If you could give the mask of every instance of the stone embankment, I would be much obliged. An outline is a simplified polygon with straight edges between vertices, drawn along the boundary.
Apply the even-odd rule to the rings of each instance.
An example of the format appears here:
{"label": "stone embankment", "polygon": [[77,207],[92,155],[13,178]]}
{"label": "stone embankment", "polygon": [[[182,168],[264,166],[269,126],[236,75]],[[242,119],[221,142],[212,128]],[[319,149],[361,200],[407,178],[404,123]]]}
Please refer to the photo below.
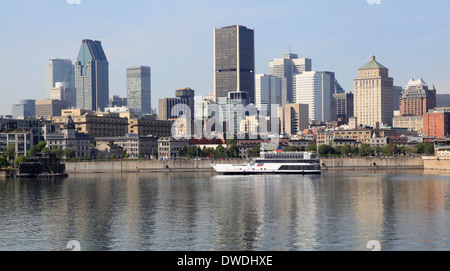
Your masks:
{"label": "stone embankment", "polygon": [[[231,164],[243,164],[250,160],[240,159],[242,160],[219,160],[215,161],[201,160],[170,160],[166,161],[144,160],[126,160],[104,161],[95,161],[65,162],[67,173],[95,173],[118,172],[141,172],[150,171],[159,172],[182,171],[186,172],[199,171],[212,171],[211,162]],[[387,158],[331,158],[321,159],[321,165],[323,170],[340,169],[387,169],[391,168],[412,169],[424,169],[424,163],[421,157],[391,157]]]}

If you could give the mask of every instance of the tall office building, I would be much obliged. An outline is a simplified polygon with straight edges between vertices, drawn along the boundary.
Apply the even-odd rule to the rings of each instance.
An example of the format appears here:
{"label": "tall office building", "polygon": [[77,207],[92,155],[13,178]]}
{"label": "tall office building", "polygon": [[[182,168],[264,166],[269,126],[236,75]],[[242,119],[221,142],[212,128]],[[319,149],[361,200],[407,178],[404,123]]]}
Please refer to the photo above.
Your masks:
{"label": "tall office building", "polygon": [[353,97],[353,93],[351,92],[349,93],[337,93],[333,94],[333,101],[335,104],[337,119],[341,119],[343,122],[348,123],[350,118],[353,117],[354,104]]}
{"label": "tall office building", "polygon": [[13,104],[12,107],[12,111],[13,119],[23,119],[29,117],[35,117],[36,115],[36,100],[26,99],[24,100],[20,100],[20,104]]}
{"label": "tall office building", "polygon": [[92,110],[102,110],[108,105],[109,93],[109,75],[108,68],[109,64],[108,62],[100,41],[95,41],[85,39],[87,40],[83,40],[75,66],[76,103],[76,107],[79,109]]}
{"label": "tall office building", "polygon": [[295,103],[295,92],[293,89],[293,78],[295,74],[299,74],[306,71],[312,71],[312,63],[311,59],[305,58],[298,58],[298,54],[287,53],[289,54],[283,54],[282,58],[274,59],[269,62],[269,74],[274,76],[286,78],[286,87],[282,93],[281,104],[284,105],[288,103]]}
{"label": "tall office building", "polygon": [[359,74],[357,78],[354,78],[354,115],[360,124],[376,127],[377,123],[381,124],[392,125],[393,121],[393,78],[389,77],[389,71],[387,68],[376,61],[375,56],[371,56],[371,61],[359,69]]}
{"label": "tall office building", "polygon": [[54,100],[58,100],[65,101],[66,105],[66,108],[73,108],[76,106],[75,95],[75,89],[70,87],[67,83],[61,82],[55,82],[55,87],[51,89],[50,96],[51,97],[47,99]]}
{"label": "tall office building", "polygon": [[56,83],[59,82],[63,83],[68,88],[75,89],[75,69],[73,64],[70,59],[61,59],[55,58],[50,60],[49,64],[46,70],[46,98],[51,100],[51,90],[56,87]]}
{"label": "tall office building", "polygon": [[[193,119],[195,114],[194,109],[194,101],[195,91],[190,88],[181,88],[176,90],[176,98],[165,98],[159,100],[159,112],[158,116],[159,120],[175,120],[179,118],[179,115],[171,114],[175,111],[181,114],[181,112],[185,115],[190,114],[191,119]],[[189,108],[190,112],[183,112],[184,104]]]}
{"label": "tall office building", "polygon": [[239,25],[225,27],[218,29],[214,28],[214,98],[216,102],[218,98],[227,98],[229,92],[240,91],[249,93],[249,102],[254,104],[255,96],[255,73],[254,30]]}
{"label": "tall office building", "polygon": [[283,89],[286,89],[287,79],[285,78],[270,75],[262,74],[257,74],[255,77],[255,103],[256,107],[260,113],[264,113],[267,117],[271,115],[271,109],[273,104],[281,105],[281,97]]}
{"label": "tall office building", "polygon": [[294,75],[294,90],[296,98],[295,103],[302,104],[309,104],[309,120],[314,121],[327,121],[334,120],[337,112],[332,112],[333,105],[331,105],[332,97],[335,87],[335,77],[333,72],[327,72],[309,71]]}
{"label": "tall office building", "polygon": [[134,108],[144,113],[151,113],[151,68],[146,66],[134,66],[132,67],[128,67],[126,72],[127,80],[127,105],[132,108]]}
{"label": "tall office building", "polygon": [[295,135],[304,130],[309,128],[309,106],[306,104],[289,104],[279,108],[279,113],[278,113],[280,120],[280,134]]}

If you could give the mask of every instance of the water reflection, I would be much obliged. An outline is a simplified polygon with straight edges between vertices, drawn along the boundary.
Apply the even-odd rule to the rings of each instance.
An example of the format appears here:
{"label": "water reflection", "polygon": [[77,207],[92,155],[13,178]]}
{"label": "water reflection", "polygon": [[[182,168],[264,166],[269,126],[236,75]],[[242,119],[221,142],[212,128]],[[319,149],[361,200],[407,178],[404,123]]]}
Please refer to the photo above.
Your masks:
{"label": "water reflection", "polygon": [[376,240],[381,242],[383,250],[445,250],[449,248],[449,176],[427,174],[422,171],[369,172],[326,172],[320,176],[253,176],[239,177],[215,176],[208,173],[141,173],[119,174],[78,174],[64,180],[0,180],[0,250],[64,250],[69,240],[79,240],[82,250],[366,250],[367,241]]}

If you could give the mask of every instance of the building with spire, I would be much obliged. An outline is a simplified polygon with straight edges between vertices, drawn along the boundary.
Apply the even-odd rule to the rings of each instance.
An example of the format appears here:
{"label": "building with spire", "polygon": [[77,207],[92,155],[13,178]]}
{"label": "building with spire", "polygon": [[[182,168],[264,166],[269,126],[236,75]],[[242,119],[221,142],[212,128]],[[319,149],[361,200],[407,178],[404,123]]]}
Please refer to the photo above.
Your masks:
{"label": "building with spire", "polygon": [[377,62],[375,56],[372,56],[370,61],[359,69],[358,73],[358,77],[354,78],[354,116],[358,119],[358,123],[374,127],[381,124],[392,125],[393,119],[393,78],[389,77],[389,69]]}
{"label": "building with spire", "polygon": [[104,108],[108,106],[109,98],[109,73],[108,69],[109,64],[100,41],[84,39],[82,43],[75,66],[75,76],[76,98],[76,108],[88,110],[104,110]]}

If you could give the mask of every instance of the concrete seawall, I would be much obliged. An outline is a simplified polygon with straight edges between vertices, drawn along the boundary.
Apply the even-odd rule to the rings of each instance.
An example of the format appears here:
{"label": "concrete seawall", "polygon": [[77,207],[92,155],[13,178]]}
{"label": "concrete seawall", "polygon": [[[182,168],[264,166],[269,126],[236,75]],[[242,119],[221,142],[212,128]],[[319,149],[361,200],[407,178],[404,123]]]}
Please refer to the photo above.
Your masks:
{"label": "concrete seawall", "polygon": [[[121,160],[116,161],[71,162],[65,162],[67,173],[93,173],[116,172],[134,172],[149,171],[158,172],[162,171],[166,172],[175,171],[182,171],[186,172],[193,171],[208,171],[212,172],[214,171],[211,165],[211,161],[205,160],[172,160],[166,161],[144,160]],[[248,162],[250,160],[223,160],[221,161],[213,161],[214,162],[226,164],[240,164]]]}
{"label": "concrete seawall", "polygon": [[423,157],[424,167],[424,169],[433,170],[450,170],[450,157]]}
{"label": "concrete seawall", "polygon": [[[165,161],[143,160],[118,160],[116,161],[103,161],[81,162],[65,162],[67,173],[93,173],[116,172],[140,172],[149,171],[158,172],[183,171],[187,172],[191,171],[206,171],[213,172],[211,165],[211,161],[205,160],[177,160]],[[392,168],[415,169],[424,169],[424,164],[421,157],[391,157],[389,158],[333,158],[321,159],[322,170],[343,169],[383,169]],[[243,164],[250,160],[222,160],[213,162],[227,164]]]}
{"label": "concrete seawall", "polygon": [[378,158],[327,158],[321,159],[321,165],[323,170],[334,169],[375,169],[388,169],[392,168],[405,169],[423,169],[424,167],[423,161],[421,157],[382,157]]}

